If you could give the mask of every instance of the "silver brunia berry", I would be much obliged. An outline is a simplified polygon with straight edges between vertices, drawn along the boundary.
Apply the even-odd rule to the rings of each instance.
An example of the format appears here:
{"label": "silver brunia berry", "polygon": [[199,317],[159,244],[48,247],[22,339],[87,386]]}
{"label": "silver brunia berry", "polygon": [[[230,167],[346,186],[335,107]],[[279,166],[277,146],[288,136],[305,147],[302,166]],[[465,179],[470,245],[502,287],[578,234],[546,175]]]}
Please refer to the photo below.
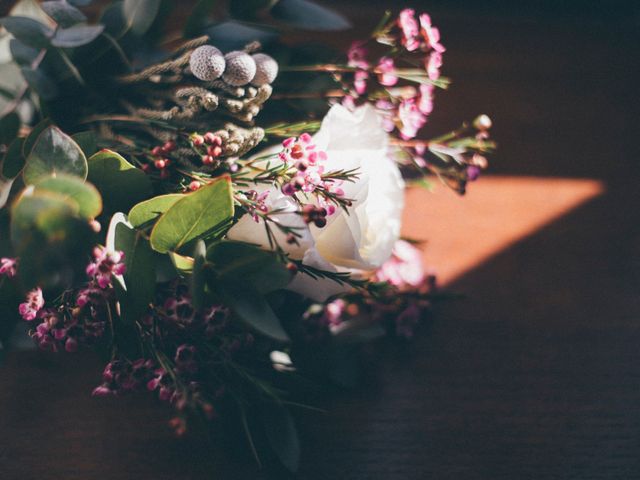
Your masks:
{"label": "silver brunia berry", "polygon": [[256,63],[250,55],[241,51],[233,51],[225,54],[226,67],[222,79],[228,84],[234,86],[242,86],[251,82],[256,73]]}
{"label": "silver brunia berry", "polygon": [[190,60],[190,68],[193,75],[197,78],[204,81],[211,81],[220,77],[225,69],[225,59],[220,50],[213,46],[208,45],[204,45],[197,48],[191,53]]}
{"label": "silver brunia berry", "polygon": [[277,76],[278,72],[278,63],[271,57],[263,53],[258,53],[251,56],[256,64],[256,73],[251,83],[256,86],[261,86],[267,84],[271,84]]}

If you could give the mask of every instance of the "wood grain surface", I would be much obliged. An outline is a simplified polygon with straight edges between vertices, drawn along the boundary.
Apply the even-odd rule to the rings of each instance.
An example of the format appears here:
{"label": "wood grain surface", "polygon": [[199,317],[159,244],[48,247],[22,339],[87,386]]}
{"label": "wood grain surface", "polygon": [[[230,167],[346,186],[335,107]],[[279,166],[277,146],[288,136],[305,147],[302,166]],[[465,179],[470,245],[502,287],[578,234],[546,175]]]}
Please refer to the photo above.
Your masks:
{"label": "wood grain surface", "polygon": [[[461,199],[440,188],[436,193],[410,192],[406,233],[434,239],[432,253],[427,243],[424,257],[449,277],[451,289],[466,294],[466,299],[439,305],[435,317],[410,344],[388,345],[375,355],[362,390],[336,393],[321,400],[329,414],[299,414],[303,451],[300,479],[640,479],[640,182],[639,61],[640,32],[637,18],[557,18],[544,12],[537,16],[473,14],[440,6],[434,20],[441,26],[446,47],[445,72],[456,81],[451,90],[438,96],[430,127],[435,134],[483,110],[495,120],[494,135],[501,145],[486,183],[474,185],[468,199]],[[266,477],[251,462],[195,435],[176,440],[166,423],[167,410],[144,395],[115,399],[92,399],[89,392],[98,381],[102,365],[90,354],[49,356],[29,352],[12,354],[0,371],[0,480],[147,480],[246,479]],[[363,2],[342,2],[340,8],[366,23],[377,9]],[[457,202],[473,202],[473,208],[458,208]]]}

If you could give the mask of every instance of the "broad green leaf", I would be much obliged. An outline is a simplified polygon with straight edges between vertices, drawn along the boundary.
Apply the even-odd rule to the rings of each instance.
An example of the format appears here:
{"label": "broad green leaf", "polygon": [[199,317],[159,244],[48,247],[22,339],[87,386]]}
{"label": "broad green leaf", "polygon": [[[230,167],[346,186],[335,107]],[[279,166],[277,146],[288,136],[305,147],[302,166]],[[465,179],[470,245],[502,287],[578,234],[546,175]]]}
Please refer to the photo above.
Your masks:
{"label": "broad green leaf", "polygon": [[134,204],[150,196],[152,192],[151,181],[142,170],[136,168],[120,155],[104,148],[89,158],[88,163],[88,180],[94,184],[101,193],[105,203],[105,209],[112,211],[126,211]]}
{"label": "broad green leaf", "polygon": [[296,27],[310,30],[323,31],[344,30],[352,26],[347,19],[340,14],[316,3],[309,0],[279,0],[270,11],[273,17],[285,22]]}
{"label": "broad green leaf", "polygon": [[160,0],[124,0],[123,7],[123,12],[129,29],[136,35],[143,35],[152,25],[158,13],[161,2]]}
{"label": "broad green leaf", "polygon": [[56,30],[55,34],[51,41],[52,45],[63,48],[73,48],[88,44],[97,38],[104,30],[104,25],[77,25],[68,28]]}
{"label": "broad green leaf", "polygon": [[198,240],[195,246],[193,256],[193,264],[192,273],[190,281],[190,290],[194,308],[200,309],[205,303],[206,276],[204,271],[206,260],[206,246],[204,240]]}
{"label": "broad green leaf", "polygon": [[186,195],[166,211],[157,221],[151,233],[150,239],[152,247],[158,252],[163,253],[170,251],[176,251],[189,242],[210,234],[216,227],[233,217],[234,210],[230,178],[222,177],[192,193]]}
{"label": "broad green leaf", "polygon": [[0,209],[4,207],[7,202],[14,182],[14,178],[7,179],[0,177]]}
{"label": "broad green leaf", "polygon": [[290,413],[283,405],[273,403],[264,406],[260,413],[266,436],[272,449],[280,461],[290,472],[294,473],[298,470],[300,455],[300,444],[296,427],[293,419]]}
{"label": "broad green leaf", "polygon": [[279,341],[285,342],[289,340],[288,336],[277,317],[262,294],[254,287],[251,284],[240,281],[235,281],[225,278],[224,281],[213,280],[213,282],[208,284],[208,288],[214,294],[216,299],[221,299],[223,303],[231,308],[236,316],[242,321],[260,333]]}
{"label": "broad green leaf", "polygon": [[29,46],[37,48],[46,48],[50,43],[50,39],[53,35],[53,30],[49,27],[31,18],[18,16],[10,16],[0,19],[0,25],[4,26],[16,39]]}
{"label": "broad green leaf", "polygon": [[37,56],[40,51],[39,49],[28,46],[23,43],[15,38],[10,39],[10,49],[11,55],[14,61],[19,65],[23,66],[27,65],[31,65]]}
{"label": "broad green leaf", "polygon": [[6,115],[0,118],[0,144],[8,145],[15,140],[17,135],[20,128],[21,123],[19,117],[15,111],[11,111]]}
{"label": "broad green leaf", "polygon": [[80,147],[84,153],[87,158],[89,158],[96,153],[98,150],[95,133],[91,131],[86,131],[73,134],[71,137]]}
{"label": "broad green leaf", "polygon": [[156,282],[155,254],[150,247],[148,240],[140,232],[123,222],[117,222],[114,226],[114,249],[124,252],[124,260],[126,267],[126,271],[123,276],[125,288],[120,299],[122,315],[127,323],[132,323],[138,320],[147,312],[149,304],[154,299]]}
{"label": "broad green leaf", "polygon": [[26,160],[23,176],[26,184],[35,184],[41,179],[52,175],[65,174],[76,176],[84,180],[87,176],[87,160],[80,147],[70,137],[54,126],[49,126],[41,133]]}
{"label": "broad green leaf", "polygon": [[51,100],[58,96],[59,90],[55,82],[46,74],[40,69],[35,70],[28,67],[22,67],[21,72],[28,85],[44,100]]}
{"label": "broad green leaf", "polygon": [[128,219],[134,227],[139,228],[150,224],[171,207],[178,201],[186,196],[183,194],[168,194],[164,195],[160,195],[136,204],[129,212]]}
{"label": "broad green leaf", "polygon": [[258,27],[233,20],[226,20],[213,26],[206,28],[205,32],[210,38],[212,44],[224,51],[240,49],[250,42],[257,41],[264,45],[276,39],[277,35],[273,29]]}
{"label": "broad green leaf", "polygon": [[168,254],[170,259],[177,272],[181,274],[190,274],[193,272],[194,262],[194,258],[187,256],[178,254],[174,252],[169,252]]}
{"label": "broad green leaf", "polygon": [[25,140],[22,147],[22,154],[25,159],[29,156],[38,138],[43,131],[53,123],[47,118],[45,118],[33,127],[33,128]]}
{"label": "broad green leaf", "polygon": [[22,145],[24,141],[24,138],[16,138],[9,146],[3,159],[0,171],[2,177],[6,179],[12,179],[18,176],[24,166],[25,162],[24,158],[22,155]]}
{"label": "broad green leaf", "polygon": [[65,1],[61,1],[45,1],[40,5],[43,11],[57,23],[60,27],[65,28],[70,27],[78,23],[84,22],[88,19],[81,11]]}
{"label": "broad green leaf", "polygon": [[265,293],[285,287],[291,280],[291,274],[274,253],[262,250],[254,246],[242,243],[225,241],[213,244],[207,251],[207,259],[211,264],[220,280],[231,279],[251,283],[260,293]]}
{"label": "broad green leaf", "polygon": [[38,182],[35,189],[36,193],[43,191],[55,192],[66,198],[76,201],[79,207],[79,215],[88,219],[93,219],[97,217],[102,210],[102,200],[97,189],[92,185],[75,176],[63,175],[45,178]]}

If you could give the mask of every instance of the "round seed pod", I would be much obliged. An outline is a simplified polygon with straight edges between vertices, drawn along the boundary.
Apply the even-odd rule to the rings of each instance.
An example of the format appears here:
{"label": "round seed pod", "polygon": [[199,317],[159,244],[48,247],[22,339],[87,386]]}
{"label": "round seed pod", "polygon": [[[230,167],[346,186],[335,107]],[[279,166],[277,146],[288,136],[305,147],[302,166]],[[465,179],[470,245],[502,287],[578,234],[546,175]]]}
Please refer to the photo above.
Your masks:
{"label": "round seed pod", "polygon": [[211,81],[220,77],[225,69],[225,59],[220,50],[213,46],[208,45],[204,45],[195,49],[191,54],[189,63],[192,74],[197,78],[204,81]]}
{"label": "round seed pod", "polygon": [[256,86],[261,86],[267,84],[271,84],[277,76],[278,72],[278,63],[271,57],[263,53],[258,53],[251,56],[256,64],[256,73],[251,83]]}
{"label": "round seed pod", "polygon": [[241,51],[235,51],[225,54],[226,67],[222,77],[227,84],[234,86],[242,86],[248,84],[254,77],[256,73],[256,63],[252,57],[246,53]]}

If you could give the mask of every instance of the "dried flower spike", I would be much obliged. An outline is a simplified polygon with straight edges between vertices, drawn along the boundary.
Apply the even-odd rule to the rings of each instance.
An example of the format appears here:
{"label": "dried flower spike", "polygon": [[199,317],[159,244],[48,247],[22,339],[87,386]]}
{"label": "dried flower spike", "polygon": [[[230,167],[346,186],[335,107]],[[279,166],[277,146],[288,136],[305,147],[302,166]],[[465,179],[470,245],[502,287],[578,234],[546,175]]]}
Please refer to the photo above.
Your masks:
{"label": "dried flower spike", "polygon": [[211,81],[220,77],[225,69],[225,58],[218,48],[208,45],[203,45],[194,50],[191,54],[189,64],[193,75],[197,78],[204,81]]}
{"label": "dried flower spike", "polygon": [[261,53],[251,55],[256,64],[256,73],[251,83],[256,86],[261,86],[267,84],[271,84],[277,76],[278,72],[278,63],[271,56]]}
{"label": "dried flower spike", "polygon": [[256,74],[256,63],[252,57],[246,53],[241,51],[234,51],[225,55],[226,67],[222,77],[227,84],[234,86],[242,86],[251,82]]}

